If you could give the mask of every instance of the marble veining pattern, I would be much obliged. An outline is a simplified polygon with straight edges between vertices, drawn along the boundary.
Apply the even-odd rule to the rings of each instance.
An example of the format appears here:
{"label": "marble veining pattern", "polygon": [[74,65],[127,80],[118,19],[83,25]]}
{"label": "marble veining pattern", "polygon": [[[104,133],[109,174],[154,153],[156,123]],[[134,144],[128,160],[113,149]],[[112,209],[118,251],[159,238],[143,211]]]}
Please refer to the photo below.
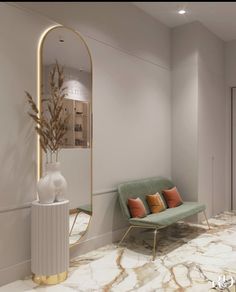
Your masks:
{"label": "marble veining pattern", "polygon": [[[75,259],[71,263],[69,275],[66,281],[58,285],[45,287],[36,285],[29,279],[22,281],[17,281],[0,288],[0,292],[42,291],[68,292],[97,291],[106,292],[110,291],[119,292],[134,291],[145,292],[164,291],[192,292],[217,291],[211,289],[211,280],[217,281],[219,276],[223,274],[233,276],[236,280],[236,212],[225,212],[209,220],[211,227],[209,231],[205,222],[202,224],[187,224],[183,222],[175,224],[160,231],[157,237],[157,256],[154,262],[151,257],[153,236],[152,231],[143,230],[135,234],[131,233],[128,240],[121,247],[117,248],[115,244],[111,244],[90,252]],[[229,291],[236,291],[233,287]]]}
{"label": "marble veining pattern", "polygon": [[[91,216],[83,212],[80,212],[77,217],[72,231],[69,238],[69,243],[72,244],[73,244],[80,240],[81,236],[86,232]],[[71,214],[69,218],[69,229],[70,231],[76,216],[76,212],[75,214]]]}

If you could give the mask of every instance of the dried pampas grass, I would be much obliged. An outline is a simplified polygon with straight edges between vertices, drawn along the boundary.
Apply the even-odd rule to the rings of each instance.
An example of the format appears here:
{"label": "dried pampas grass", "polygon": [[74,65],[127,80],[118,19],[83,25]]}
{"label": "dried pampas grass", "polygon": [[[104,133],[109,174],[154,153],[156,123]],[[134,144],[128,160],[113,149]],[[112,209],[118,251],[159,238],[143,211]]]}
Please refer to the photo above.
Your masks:
{"label": "dried pampas grass", "polygon": [[26,91],[26,96],[29,104],[31,108],[31,112],[28,112],[29,116],[33,119],[36,124],[35,129],[40,138],[40,144],[47,157],[48,162],[48,154],[50,154],[50,162],[52,162],[54,155],[57,162],[58,160],[58,153],[62,146],[63,141],[66,131],[66,127],[68,120],[69,116],[63,114],[63,101],[66,95],[65,91],[67,87],[63,87],[64,79],[63,68],[56,62],[49,74],[49,78],[50,92],[49,96],[41,99],[41,107],[42,109],[39,113],[39,110],[31,95]]}

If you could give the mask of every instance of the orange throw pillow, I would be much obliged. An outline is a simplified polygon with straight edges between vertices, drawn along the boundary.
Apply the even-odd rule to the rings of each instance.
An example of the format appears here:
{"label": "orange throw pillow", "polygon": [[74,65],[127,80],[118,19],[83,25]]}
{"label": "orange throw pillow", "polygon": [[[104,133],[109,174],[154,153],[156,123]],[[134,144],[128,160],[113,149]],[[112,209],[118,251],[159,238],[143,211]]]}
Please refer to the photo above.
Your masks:
{"label": "orange throw pillow", "polygon": [[158,213],[166,209],[165,203],[164,203],[162,198],[160,194],[157,192],[156,194],[148,195],[146,197],[147,202],[151,211],[151,213]]}
{"label": "orange throw pillow", "polygon": [[130,211],[131,217],[135,218],[142,218],[146,216],[147,214],[145,207],[141,199],[140,198],[132,199],[134,198],[129,198],[128,201],[128,206]]}
{"label": "orange throw pillow", "polygon": [[163,194],[167,204],[169,208],[173,208],[178,206],[182,204],[183,204],[182,198],[181,197],[176,187],[171,188],[173,189],[163,190]]}

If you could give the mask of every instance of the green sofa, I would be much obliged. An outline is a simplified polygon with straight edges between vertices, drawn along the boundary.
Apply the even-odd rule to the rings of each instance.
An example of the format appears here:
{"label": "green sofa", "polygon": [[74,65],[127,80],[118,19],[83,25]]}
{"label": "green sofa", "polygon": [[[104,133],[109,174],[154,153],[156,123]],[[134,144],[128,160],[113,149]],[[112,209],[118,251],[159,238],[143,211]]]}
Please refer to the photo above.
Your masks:
{"label": "green sofa", "polygon": [[[142,179],[128,182],[124,183],[118,185],[118,194],[119,200],[123,215],[129,221],[130,225],[128,229],[119,243],[118,246],[122,243],[124,239],[132,228],[149,228],[154,229],[153,259],[155,259],[156,249],[156,236],[157,230],[165,227],[185,218],[203,211],[209,228],[210,228],[205,212],[206,206],[203,204],[195,202],[185,202],[181,205],[177,207],[173,208],[169,208],[159,213],[154,214],[150,213],[149,208],[146,201],[146,195],[151,194],[155,194],[157,191],[162,197],[162,190],[171,188],[175,186],[171,181],[165,178],[159,177],[154,177],[152,178]],[[140,198],[149,213],[146,217],[142,218],[131,218],[127,203],[128,198],[136,198],[136,196]]]}

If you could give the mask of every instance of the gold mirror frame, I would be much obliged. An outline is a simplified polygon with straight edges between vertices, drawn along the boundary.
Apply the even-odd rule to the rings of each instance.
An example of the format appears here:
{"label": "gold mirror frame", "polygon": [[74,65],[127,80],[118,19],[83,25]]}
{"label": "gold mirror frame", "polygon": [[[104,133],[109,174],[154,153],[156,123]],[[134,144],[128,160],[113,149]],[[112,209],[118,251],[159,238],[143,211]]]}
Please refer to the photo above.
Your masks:
{"label": "gold mirror frame", "polygon": [[[82,41],[86,48],[89,55],[91,67],[91,87],[92,89],[91,98],[90,115],[91,113],[90,120],[91,140],[90,143],[91,153],[90,158],[91,178],[90,183],[91,181],[91,210],[92,210],[91,214],[86,231],[84,233],[76,243],[70,244],[70,249],[73,247],[78,245],[83,237],[87,232],[89,228],[91,221],[93,213],[93,200],[92,196],[93,192],[93,139],[93,66],[91,54],[87,44],[84,39],[79,32],[76,31],[63,25],[58,24],[48,28],[43,33],[40,38],[38,43],[37,60],[37,104],[39,111],[39,117],[41,112],[41,100],[42,90],[43,72],[42,67],[43,69],[43,48],[44,42],[48,34],[53,30],[60,28],[64,28],[76,34],[78,38]],[[37,180],[38,182],[42,175],[42,151],[39,140],[39,136],[37,134]],[[69,232],[68,235],[69,237]]]}

